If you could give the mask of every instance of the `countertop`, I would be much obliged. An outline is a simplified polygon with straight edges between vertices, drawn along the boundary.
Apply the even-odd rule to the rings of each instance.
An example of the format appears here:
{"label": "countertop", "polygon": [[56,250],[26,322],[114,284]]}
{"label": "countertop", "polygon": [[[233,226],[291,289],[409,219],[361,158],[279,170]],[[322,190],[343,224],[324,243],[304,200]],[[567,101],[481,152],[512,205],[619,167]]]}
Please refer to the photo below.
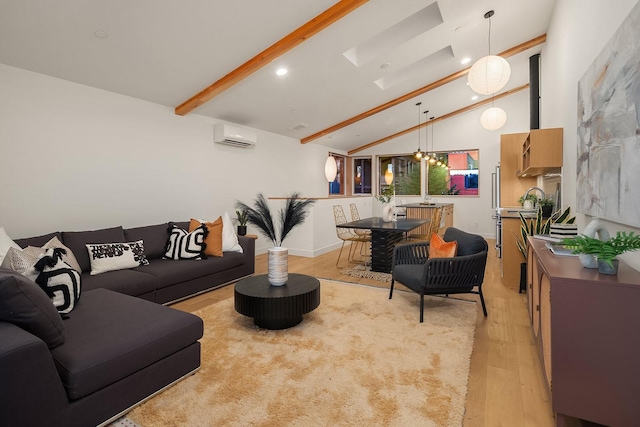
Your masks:
{"label": "countertop", "polygon": [[521,211],[524,218],[535,218],[537,214],[536,210],[529,209],[525,209],[519,206],[515,206],[513,207],[504,207],[499,209],[499,214],[501,218],[513,218],[518,219],[520,218],[519,214]]}
{"label": "countertop", "polygon": [[[518,213],[504,213],[499,216],[503,219],[520,219],[520,217]],[[527,213],[522,215],[525,218],[535,218],[536,214]]]}
{"label": "countertop", "polygon": [[415,208],[437,208],[451,206],[454,204],[452,203],[435,203],[431,204],[419,203],[410,203],[408,204],[399,205],[396,207]]}

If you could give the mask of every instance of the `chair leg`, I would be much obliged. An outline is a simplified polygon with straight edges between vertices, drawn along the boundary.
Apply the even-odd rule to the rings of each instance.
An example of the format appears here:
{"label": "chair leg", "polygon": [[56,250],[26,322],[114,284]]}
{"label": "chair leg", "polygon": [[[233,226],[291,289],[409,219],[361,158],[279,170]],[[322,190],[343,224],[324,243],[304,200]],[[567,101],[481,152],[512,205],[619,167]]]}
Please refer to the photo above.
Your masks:
{"label": "chair leg", "polygon": [[392,299],[392,297],[394,286],[394,279],[392,279],[391,282],[390,288],[389,299]]}
{"label": "chair leg", "polygon": [[355,263],[355,255],[357,251],[357,246],[358,242],[351,242],[350,244],[348,262],[351,263]]}
{"label": "chair leg", "polygon": [[485,303],[483,295],[481,289],[479,291],[479,295],[481,302],[481,303],[483,310],[484,316],[487,317],[487,312]]}
{"label": "chair leg", "polygon": [[341,256],[345,243],[345,241],[343,241],[339,254],[339,255],[336,262],[336,267],[339,267],[339,263]]}
{"label": "chair leg", "polygon": [[420,295],[420,323],[423,323],[424,313],[424,295],[422,292]]}

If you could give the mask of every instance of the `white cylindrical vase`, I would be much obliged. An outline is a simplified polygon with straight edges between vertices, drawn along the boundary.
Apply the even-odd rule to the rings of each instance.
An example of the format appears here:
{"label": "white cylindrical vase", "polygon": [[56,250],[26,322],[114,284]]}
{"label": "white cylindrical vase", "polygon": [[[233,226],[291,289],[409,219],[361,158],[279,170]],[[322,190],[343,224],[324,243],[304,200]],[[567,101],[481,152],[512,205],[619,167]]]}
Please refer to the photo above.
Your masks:
{"label": "white cylindrical vase", "polygon": [[273,247],[268,249],[268,280],[271,285],[276,286],[280,286],[285,285],[288,279],[288,249],[281,247]]}
{"label": "white cylindrical vase", "polygon": [[383,210],[382,217],[384,222],[389,222],[393,221],[393,219],[394,207],[392,203],[387,203],[383,206]]}

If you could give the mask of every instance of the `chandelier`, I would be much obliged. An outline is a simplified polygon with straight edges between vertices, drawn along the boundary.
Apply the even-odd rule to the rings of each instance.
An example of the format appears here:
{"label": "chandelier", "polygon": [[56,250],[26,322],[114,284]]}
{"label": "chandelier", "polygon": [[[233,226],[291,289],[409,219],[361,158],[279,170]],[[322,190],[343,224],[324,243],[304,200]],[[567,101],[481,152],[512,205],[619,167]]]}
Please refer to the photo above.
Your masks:
{"label": "chandelier", "polygon": [[[421,102],[419,102],[415,104],[418,108],[418,150],[413,153],[414,155],[417,159],[421,159],[423,156],[423,152],[421,151],[420,144],[420,108]],[[427,150],[427,147],[425,147],[425,150]]]}

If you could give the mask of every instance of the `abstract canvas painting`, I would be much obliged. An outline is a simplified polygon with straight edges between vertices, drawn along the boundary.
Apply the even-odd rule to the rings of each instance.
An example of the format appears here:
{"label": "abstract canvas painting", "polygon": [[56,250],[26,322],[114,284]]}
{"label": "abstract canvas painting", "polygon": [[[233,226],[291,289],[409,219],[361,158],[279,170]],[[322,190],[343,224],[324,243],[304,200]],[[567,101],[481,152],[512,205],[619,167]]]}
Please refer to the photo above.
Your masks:
{"label": "abstract canvas painting", "polygon": [[578,83],[577,197],[577,211],[584,214],[631,226],[640,227],[640,36],[640,3],[637,4],[605,46]]}

